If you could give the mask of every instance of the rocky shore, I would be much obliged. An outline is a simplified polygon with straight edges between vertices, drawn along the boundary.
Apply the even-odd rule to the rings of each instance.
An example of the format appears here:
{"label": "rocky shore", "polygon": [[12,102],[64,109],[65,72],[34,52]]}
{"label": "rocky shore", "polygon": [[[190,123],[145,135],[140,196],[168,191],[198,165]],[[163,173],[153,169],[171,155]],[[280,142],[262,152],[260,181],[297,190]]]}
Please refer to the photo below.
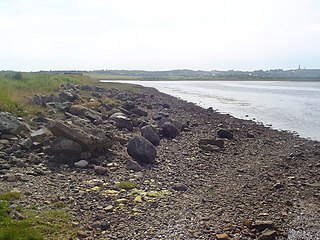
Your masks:
{"label": "rocky shore", "polygon": [[0,192],[19,191],[24,195],[19,201],[21,206],[37,205],[41,210],[60,204],[72,215],[72,224],[77,230],[77,239],[258,239],[262,240],[283,239],[320,239],[320,142],[300,138],[291,133],[274,130],[252,121],[237,119],[229,115],[217,113],[210,109],[205,109],[149,88],[133,88],[111,87],[107,84],[98,86],[66,84],[50,96],[34,96],[31,102],[44,108],[47,114],[37,114],[30,123],[9,113],[0,112]]}

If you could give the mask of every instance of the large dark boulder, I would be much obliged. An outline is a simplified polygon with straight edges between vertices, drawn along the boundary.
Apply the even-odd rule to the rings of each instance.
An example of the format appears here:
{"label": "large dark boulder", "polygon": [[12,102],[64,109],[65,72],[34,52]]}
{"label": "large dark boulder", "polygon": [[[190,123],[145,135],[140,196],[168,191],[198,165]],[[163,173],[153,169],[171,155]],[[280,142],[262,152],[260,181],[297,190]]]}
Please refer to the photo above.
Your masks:
{"label": "large dark boulder", "polygon": [[162,130],[163,134],[165,137],[174,138],[178,135],[179,135],[180,131],[178,130],[176,126],[169,122],[165,122],[162,126]]}
{"label": "large dark boulder", "polygon": [[141,136],[134,136],[129,142],[127,147],[127,151],[130,156],[137,161],[141,163],[147,163],[147,164],[156,162],[155,161],[156,153],[156,149],[150,141],[149,141],[145,138]]}
{"label": "large dark boulder", "polygon": [[141,128],[141,135],[152,143],[153,145],[158,146],[160,142],[160,139],[158,135],[150,125],[148,125]]}
{"label": "large dark boulder", "polygon": [[138,108],[134,108],[136,109],[133,109],[130,111],[136,115],[141,116],[148,116],[148,112],[145,111],[145,110]]}
{"label": "large dark boulder", "polygon": [[233,139],[234,135],[231,131],[225,128],[219,128],[217,131],[217,133],[218,137],[222,138]]}

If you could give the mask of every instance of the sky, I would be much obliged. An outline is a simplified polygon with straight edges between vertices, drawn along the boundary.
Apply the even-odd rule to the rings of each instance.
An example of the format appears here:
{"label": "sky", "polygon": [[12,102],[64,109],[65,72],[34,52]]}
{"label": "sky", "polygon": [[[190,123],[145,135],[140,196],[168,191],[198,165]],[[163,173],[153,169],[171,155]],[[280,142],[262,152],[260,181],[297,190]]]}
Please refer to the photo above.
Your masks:
{"label": "sky", "polygon": [[296,69],[300,65],[304,68],[320,68],[320,0],[173,0],[22,0],[0,0],[0,70],[36,71],[41,70],[95,70],[99,69],[158,70],[184,69],[203,70],[239,70]]}

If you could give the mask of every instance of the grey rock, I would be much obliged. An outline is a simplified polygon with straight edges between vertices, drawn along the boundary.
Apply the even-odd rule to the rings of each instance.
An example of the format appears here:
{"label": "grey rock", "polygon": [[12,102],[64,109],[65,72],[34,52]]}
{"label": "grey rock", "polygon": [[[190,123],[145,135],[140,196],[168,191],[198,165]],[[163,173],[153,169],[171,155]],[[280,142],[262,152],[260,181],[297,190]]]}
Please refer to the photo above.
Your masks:
{"label": "grey rock", "polygon": [[96,175],[106,175],[108,170],[107,169],[107,168],[100,166],[94,166],[94,171]]}
{"label": "grey rock", "polygon": [[223,128],[219,128],[217,131],[217,133],[218,137],[223,138],[231,139],[235,136],[234,135],[230,130]]}
{"label": "grey rock", "polygon": [[111,228],[111,223],[106,221],[102,222],[100,227],[102,231],[105,231]]}
{"label": "grey rock", "polygon": [[86,111],[89,110],[85,107],[80,105],[74,105],[70,107],[68,111],[70,111],[68,112],[76,116],[84,116]]}
{"label": "grey rock", "polygon": [[74,163],[74,166],[78,168],[85,168],[90,164],[85,160],[81,160],[79,161]]}
{"label": "grey rock", "polygon": [[141,171],[142,167],[141,166],[138,162],[135,161],[130,159],[129,161],[128,159],[125,163],[125,165],[126,169],[136,171]]}
{"label": "grey rock", "polygon": [[259,240],[275,240],[277,235],[277,232],[274,230],[269,229],[265,229],[261,234],[259,238]]}
{"label": "grey rock", "polygon": [[96,111],[89,109],[84,113],[84,114],[86,118],[87,118],[91,121],[93,122],[96,121],[101,121],[102,119],[102,114]]}
{"label": "grey rock", "polygon": [[20,134],[24,127],[24,124],[22,123],[15,117],[10,113],[6,112],[0,112],[0,132],[5,133],[11,134],[18,135]]}
{"label": "grey rock", "polygon": [[33,143],[33,141],[29,138],[25,138],[27,139],[22,139],[19,143],[20,146],[26,149],[30,149],[32,147]]}
{"label": "grey rock", "polygon": [[114,121],[115,121],[117,127],[121,129],[124,128],[128,129],[130,131],[134,130],[133,129],[133,123],[130,118],[128,118],[124,116],[117,116]]}
{"label": "grey rock", "polygon": [[129,111],[136,108],[136,105],[134,103],[130,102],[125,102],[127,103],[122,104],[122,108],[123,108]]}
{"label": "grey rock", "polygon": [[267,220],[265,221],[257,220],[253,223],[252,227],[256,229],[261,232],[266,229],[274,229],[274,223],[271,221]]}
{"label": "grey rock", "polygon": [[224,141],[220,139],[216,139],[204,138],[205,139],[200,139],[198,143],[200,146],[203,145],[214,145],[219,147],[220,148],[224,148]]}
{"label": "grey rock", "polygon": [[218,146],[212,145],[199,145],[199,148],[205,151],[212,152],[216,152],[220,151],[220,148]]}
{"label": "grey rock", "polygon": [[110,114],[109,120],[115,121],[118,116],[122,116],[125,117],[125,114],[123,113],[119,110],[119,112],[116,112],[111,115]]}
{"label": "grey rock", "polygon": [[187,191],[188,189],[188,187],[184,184],[177,184],[172,187],[172,188],[177,191]]}
{"label": "grey rock", "polygon": [[68,101],[72,102],[77,99],[78,99],[78,98],[77,94],[74,93],[70,91],[62,91],[59,95],[60,98],[64,101]]}
{"label": "grey rock", "polygon": [[169,122],[165,122],[162,126],[163,135],[164,135],[165,137],[174,138],[180,133],[178,129],[173,124]]}
{"label": "grey rock", "polygon": [[145,111],[145,110],[138,108],[134,108],[136,109],[132,109],[131,112],[139,116],[148,116],[148,112]]}
{"label": "grey rock", "polygon": [[15,135],[9,134],[2,134],[1,137],[3,139],[14,141],[17,141],[18,139]]}
{"label": "grey rock", "polygon": [[10,141],[6,139],[0,139],[0,144],[7,145],[9,145]]}
{"label": "grey rock", "polygon": [[34,154],[30,153],[28,158],[28,162],[32,163],[33,164],[40,164],[42,160],[41,157],[38,156]]}
{"label": "grey rock", "polygon": [[160,142],[160,137],[158,135],[150,125],[148,125],[141,128],[141,135],[152,143],[153,145],[158,146]]}
{"label": "grey rock", "polygon": [[129,142],[127,147],[127,151],[130,156],[134,159],[140,163],[154,163],[156,155],[156,149],[152,143],[143,137],[141,136],[134,136]]}
{"label": "grey rock", "polygon": [[50,148],[51,152],[55,154],[59,154],[73,156],[76,158],[79,158],[81,153],[81,145],[78,143],[74,141],[64,137],[58,137],[50,144]]}

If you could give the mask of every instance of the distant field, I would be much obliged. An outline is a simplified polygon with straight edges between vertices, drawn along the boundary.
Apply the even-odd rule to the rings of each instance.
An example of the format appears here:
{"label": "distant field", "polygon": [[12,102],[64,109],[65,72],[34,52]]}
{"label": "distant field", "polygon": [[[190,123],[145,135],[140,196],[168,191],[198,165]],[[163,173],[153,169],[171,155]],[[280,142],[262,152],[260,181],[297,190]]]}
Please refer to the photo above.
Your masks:
{"label": "distant field", "polygon": [[119,80],[128,81],[132,80],[132,81],[136,80],[147,81],[199,81],[320,81],[319,79],[301,78],[283,78],[268,77],[264,77],[232,76],[220,76],[202,77],[180,76],[156,76],[158,77],[150,76],[141,76],[119,75],[114,75],[95,73],[89,73],[84,75],[90,76],[94,80]]}

